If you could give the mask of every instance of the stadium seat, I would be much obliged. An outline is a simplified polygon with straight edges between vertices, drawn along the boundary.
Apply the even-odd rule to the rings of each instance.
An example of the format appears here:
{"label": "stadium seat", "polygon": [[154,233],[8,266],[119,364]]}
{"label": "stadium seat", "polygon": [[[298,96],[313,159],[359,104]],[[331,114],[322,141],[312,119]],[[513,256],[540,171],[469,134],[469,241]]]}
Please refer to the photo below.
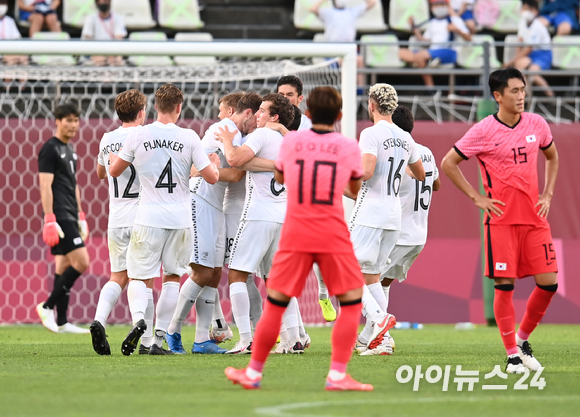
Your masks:
{"label": "stadium seat", "polygon": [[[169,66],[173,65],[172,59],[168,56],[130,56],[128,60],[132,65],[139,66]],[[129,41],[156,41],[163,42],[167,41],[167,37],[165,33],[161,32],[132,32],[129,36]]]}
{"label": "stadium seat", "polygon": [[391,0],[389,6],[389,25],[391,29],[406,32],[413,32],[409,23],[409,18],[413,17],[415,24],[419,24],[429,20],[430,16],[428,4],[428,0]]}
{"label": "stadium seat", "polygon": [[398,38],[394,35],[365,35],[361,37],[361,44],[363,51],[366,66],[371,67],[392,67],[399,68],[404,66],[404,64],[399,58],[399,49]]}
{"label": "stadium seat", "polygon": [[[175,56],[174,60],[177,65],[190,66],[209,66],[217,64],[217,59],[213,56]],[[213,36],[209,33],[185,33],[181,32],[176,34],[174,40],[177,42],[183,41],[198,42],[213,42]]]}
{"label": "stadium seat", "polygon": [[157,23],[152,19],[151,6],[149,0],[112,0],[111,11],[123,17],[124,22],[127,29],[146,29],[154,27]]}
{"label": "stadium seat", "polygon": [[499,8],[499,15],[491,30],[502,33],[517,33],[520,15],[521,0],[498,0]]}
{"label": "stadium seat", "polygon": [[[324,27],[323,22],[314,14],[308,11],[317,0],[296,0],[294,3],[294,24],[296,28],[314,31],[323,31]],[[384,21],[383,13],[382,2],[378,1],[375,5],[357,20],[357,31],[362,32],[381,32],[387,30],[387,26]],[[347,0],[350,6],[360,4],[361,0]],[[331,7],[329,3],[325,3],[321,7]]]}
{"label": "stadium seat", "polygon": [[580,36],[556,36],[552,39],[553,49],[553,59],[552,66],[563,69],[580,69]]}
{"label": "stadium seat", "polygon": [[82,28],[87,16],[97,12],[96,4],[94,0],[65,0],[63,3],[63,23],[71,27]]}
{"label": "stadium seat", "polygon": [[194,30],[204,27],[204,22],[200,19],[199,5],[197,0],[158,0],[158,21],[160,26],[176,30]]}
{"label": "stadium seat", "polygon": [[460,41],[462,46],[458,48],[457,63],[460,66],[466,68],[481,68],[484,66],[484,62],[483,58],[484,54],[483,43],[487,41],[490,45],[489,54],[490,52],[490,64],[491,68],[497,68],[501,67],[501,63],[498,61],[497,56],[494,38],[490,35],[473,35],[471,42]]}
{"label": "stadium seat", "polygon": [[[72,66],[76,65],[76,59],[71,55],[31,55],[31,61],[38,65],[55,65]],[[70,40],[70,35],[66,32],[36,32],[31,39],[35,40],[66,41]]]}
{"label": "stadium seat", "polygon": [[29,27],[30,25],[31,24],[27,21],[24,21],[20,19],[20,15],[19,11],[18,0],[15,0],[14,5],[15,3],[14,10],[14,17],[17,24],[22,27]]}
{"label": "stadium seat", "polygon": [[520,43],[519,39],[517,35],[510,34],[505,36],[504,42],[503,63],[511,62],[515,58],[517,54],[518,47],[514,45]]}

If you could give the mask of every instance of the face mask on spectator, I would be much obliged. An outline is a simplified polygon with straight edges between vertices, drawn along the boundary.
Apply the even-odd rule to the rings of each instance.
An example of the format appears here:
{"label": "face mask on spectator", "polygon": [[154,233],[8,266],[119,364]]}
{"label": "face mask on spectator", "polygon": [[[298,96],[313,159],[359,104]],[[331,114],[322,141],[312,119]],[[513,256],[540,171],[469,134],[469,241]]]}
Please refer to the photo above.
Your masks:
{"label": "face mask on spectator", "polygon": [[110,4],[104,3],[106,4],[98,4],[97,6],[101,13],[107,13],[110,9]]}
{"label": "face mask on spectator", "polygon": [[8,6],[6,5],[0,5],[0,18],[4,17],[7,12],[8,8]]}
{"label": "face mask on spectator", "polygon": [[534,19],[535,15],[532,11],[528,10],[525,10],[521,12],[521,18],[528,24],[530,24],[533,19]]}
{"label": "face mask on spectator", "polygon": [[435,17],[439,18],[443,18],[447,16],[448,16],[449,13],[448,6],[444,5],[440,6],[436,6],[432,8],[432,12]]}

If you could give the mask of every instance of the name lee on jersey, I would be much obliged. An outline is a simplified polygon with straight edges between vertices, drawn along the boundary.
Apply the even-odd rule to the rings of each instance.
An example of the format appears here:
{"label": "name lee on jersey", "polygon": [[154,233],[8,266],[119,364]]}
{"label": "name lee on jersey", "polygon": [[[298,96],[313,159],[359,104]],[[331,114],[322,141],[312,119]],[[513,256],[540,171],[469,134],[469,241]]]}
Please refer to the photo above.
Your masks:
{"label": "name lee on jersey", "polygon": [[383,146],[384,150],[388,150],[390,148],[395,147],[399,147],[408,152],[409,152],[410,148],[409,144],[406,140],[398,138],[388,138],[390,139],[386,139],[383,143]]}
{"label": "name lee on jersey", "polygon": [[[315,151],[323,153],[328,153],[336,155],[338,151],[338,146],[334,144],[308,142],[305,146],[306,150],[311,151]],[[304,148],[303,143],[297,142],[295,145],[295,150],[300,151]]]}
{"label": "name lee on jersey", "polygon": [[147,151],[159,148],[167,148],[177,152],[183,152],[184,145],[182,143],[172,140],[156,139],[152,141],[147,141],[143,143],[145,150]]}

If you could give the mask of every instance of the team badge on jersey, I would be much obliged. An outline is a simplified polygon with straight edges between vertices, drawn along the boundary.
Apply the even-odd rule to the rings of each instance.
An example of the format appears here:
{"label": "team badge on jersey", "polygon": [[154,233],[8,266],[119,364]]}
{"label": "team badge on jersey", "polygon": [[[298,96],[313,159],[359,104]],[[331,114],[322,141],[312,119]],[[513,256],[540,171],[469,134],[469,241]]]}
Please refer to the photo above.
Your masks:
{"label": "team badge on jersey", "polygon": [[536,136],[532,134],[533,135],[530,135],[526,136],[526,139],[527,143],[537,142],[536,141]]}
{"label": "team badge on jersey", "polygon": [[507,264],[505,263],[496,262],[495,267],[496,270],[501,271],[506,271],[507,269]]}

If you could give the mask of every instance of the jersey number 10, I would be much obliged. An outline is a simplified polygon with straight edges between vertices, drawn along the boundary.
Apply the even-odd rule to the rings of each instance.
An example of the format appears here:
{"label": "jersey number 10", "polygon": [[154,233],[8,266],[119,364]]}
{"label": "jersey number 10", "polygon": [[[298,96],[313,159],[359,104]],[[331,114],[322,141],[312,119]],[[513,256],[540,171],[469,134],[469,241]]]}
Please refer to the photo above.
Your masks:
{"label": "jersey number 10", "polygon": [[[337,166],[336,162],[322,161],[314,161],[313,171],[311,181],[311,204],[333,205],[334,189],[336,180]],[[316,195],[318,180],[318,171],[321,166],[331,167],[331,176],[327,176],[329,183],[328,185],[329,195],[328,199],[318,199]],[[299,204],[303,204],[304,198],[303,194],[304,172],[304,159],[299,159],[295,162],[300,166],[299,179]]]}

